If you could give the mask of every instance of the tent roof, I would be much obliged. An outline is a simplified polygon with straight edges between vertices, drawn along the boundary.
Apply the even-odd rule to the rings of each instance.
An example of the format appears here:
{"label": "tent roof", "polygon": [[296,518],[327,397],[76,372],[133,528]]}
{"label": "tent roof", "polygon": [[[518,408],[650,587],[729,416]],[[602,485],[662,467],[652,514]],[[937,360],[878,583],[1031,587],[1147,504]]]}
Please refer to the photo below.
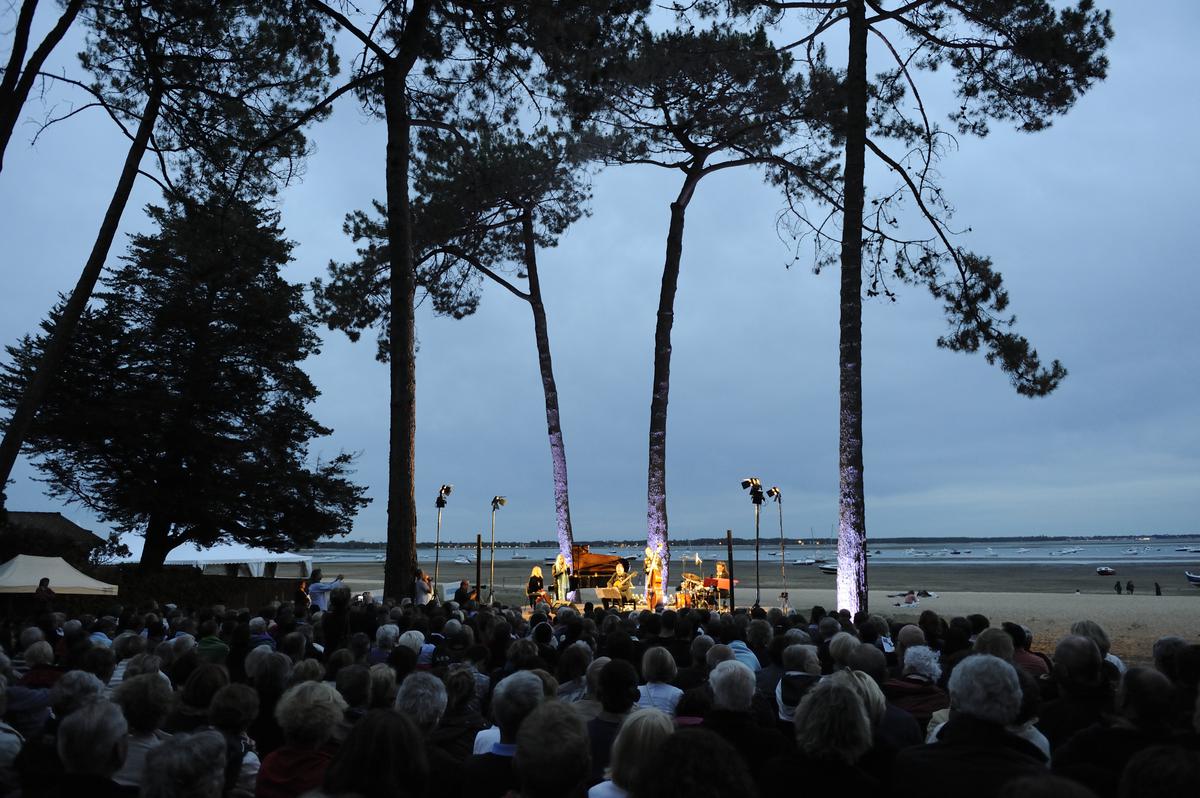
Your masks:
{"label": "tent roof", "polygon": [[[199,549],[187,543],[174,549],[166,556],[165,565],[189,565],[201,568],[211,565],[246,564],[254,575],[261,575],[263,563],[304,563],[307,571],[311,571],[312,557],[291,552],[275,552],[268,549],[233,543],[222,543],[207,548]],[[124,562],[139,562],[145,540],[140,537],[131,537],[122,540],[130,550],[130,557],[121,559]]]}
{"label": "tent roof", "polygon": [[50,578],[50,588],[60,594],[117,595],[117,586],[96,580],[77,570],[60,557],[45,557],[21,554],[0,566],[0,593],[33,593],[42,578]]}

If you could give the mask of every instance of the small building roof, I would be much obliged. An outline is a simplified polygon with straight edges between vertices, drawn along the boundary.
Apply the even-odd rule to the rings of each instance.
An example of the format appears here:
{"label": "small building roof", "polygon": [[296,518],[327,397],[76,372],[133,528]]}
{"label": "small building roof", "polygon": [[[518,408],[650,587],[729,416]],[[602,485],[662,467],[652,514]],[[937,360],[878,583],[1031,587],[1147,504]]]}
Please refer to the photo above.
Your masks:
{"label": "small building roof", "polygon": [[53,537],[65,538],[92,548],[103,544],[105,539],[76,524],[57,512],[7,511],[9,526],[42,531]]}

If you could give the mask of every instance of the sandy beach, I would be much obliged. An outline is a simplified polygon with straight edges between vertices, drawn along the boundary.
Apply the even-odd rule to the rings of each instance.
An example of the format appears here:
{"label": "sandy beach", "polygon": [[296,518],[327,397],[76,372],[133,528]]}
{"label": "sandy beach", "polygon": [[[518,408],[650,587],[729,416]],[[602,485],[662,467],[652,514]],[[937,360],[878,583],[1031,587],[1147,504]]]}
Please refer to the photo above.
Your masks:
{"label": "sandy beach", "polygon": [[[944,565],[926,564],[872,564],[869,568],[871,611],[902,622],[916,619],[922,610],[931,609],[946,617],[976,613],[987,615],[994,625],[1006,620],[1023,624],[1034,630],[1036,647],[1049,651],[1075,620],[1087,618],[1100,622],[1113,640],[1113,652],[1130,662],[1147,662],[1154,639],[1172,633],[1200,643],[1200,590],[1189,586],[1178,566],[1139,563],[1123,566],[1115,577],[1097,577],[1093,567],[1078,564],[1066,565]],[[807,566],[788,566],[787,583],[791,607],[806,613],[814,604],[832,608],[835,603],[834,577]],[[318,562],[327,577],[342,573],[352,590],[378,592],[382,589],[383,563]],[[506,603],[521,602],[532,562],[496,561],[497,598]],[[778,606],[781,581],[780,564],[761,563],[761,593],[763,606]],[[753,567],[738,562],[736,599],[739,606],[752,604],[756,593]],[[476,566],[456,564],[448,557],[440,562],[440,582],[455,585],[464,577],[474,582]],[[938,597],[922,599],[916,609],[893,606],[900,600],[887,595],[909,589],[928,590]],[[1122,583],[1134,581],[1135,595],[1117,595],[1112,587],[1119,577]],[[488,564],[486,554],[482,566],[483,583],[488,583]],[[1164,596],[1154,596],[1154,582],[1161,584]]]}

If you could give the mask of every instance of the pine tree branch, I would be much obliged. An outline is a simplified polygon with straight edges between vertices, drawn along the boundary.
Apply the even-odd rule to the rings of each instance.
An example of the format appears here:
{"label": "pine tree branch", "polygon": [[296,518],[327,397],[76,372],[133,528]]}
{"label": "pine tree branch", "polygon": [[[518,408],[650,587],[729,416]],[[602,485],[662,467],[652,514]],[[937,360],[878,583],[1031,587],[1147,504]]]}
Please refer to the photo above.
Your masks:
{"label": "pine tree branch", "polygon": [[373,52],[383,61],[388,60],[391,55],[369,36],[356,26],[343,14],[320,0],[309,0],[309,4],[335,21],[341,28],[357,38],[365,47]]}

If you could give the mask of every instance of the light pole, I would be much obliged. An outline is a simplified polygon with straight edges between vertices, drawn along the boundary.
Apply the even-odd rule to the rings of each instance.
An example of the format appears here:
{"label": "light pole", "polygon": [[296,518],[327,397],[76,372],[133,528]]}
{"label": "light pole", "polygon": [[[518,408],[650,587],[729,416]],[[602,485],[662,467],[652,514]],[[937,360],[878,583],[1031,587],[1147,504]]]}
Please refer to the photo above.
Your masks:
{"label": "light pole", "polygon": [[433,583],[435,594],[438,588],[439,580],[440,552],[440,531],[442,519],[442,511],[446,504],[446,499],[452,492],[453,486],[449,484],[442,484],[439,490],[435,505],[437,509],[436,534],[435,541],[435,567]]}
{"label": "light pole", "polygon": [[760,523],[760,507],[764,500],[764,494],[760,480],[754,476],[741,480],[742,489],[748,489],[754,507],[755,525],[755,554],[756,576],[756,596],[755,607],[760,606],[761,590],[759,558],[760,558],[760,537],[759,533]]}
{"label": "light pole", "polygon": [[489,575],[489,595],[488,604],[494,603],[494,576],[495,554],[495,536],[496,514],[499,508],[506,505],[507,501],[506,497],[502,496],[496,496],[492,498],[491,533],[491,545]]}
{"label": "light pole", "polygon": [[784,532],[782,510],[782,494],[780,488],[774,486],[768,489],[766,495],[777,503],[779,515],[780,539],[781,581],[782,586],[780,596],[782,608],[786,614],[789,608],[788,595],[786,585],[786,546]]}

